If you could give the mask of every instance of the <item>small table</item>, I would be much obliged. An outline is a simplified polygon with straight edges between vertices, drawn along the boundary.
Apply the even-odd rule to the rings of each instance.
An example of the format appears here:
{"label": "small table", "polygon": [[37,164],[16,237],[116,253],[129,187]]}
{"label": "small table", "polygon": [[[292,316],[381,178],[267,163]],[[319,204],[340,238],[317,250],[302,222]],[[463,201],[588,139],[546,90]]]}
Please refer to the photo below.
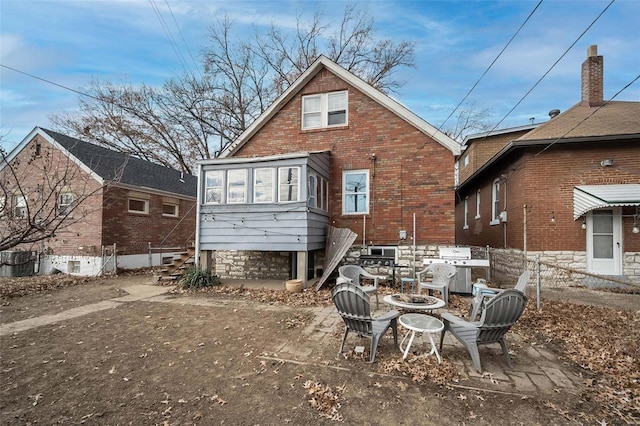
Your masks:
{"label": "small table", "polygon": [[429,311],[436,309],[441,308],[445,306],[444,300],[431,296],[429,296],[428,300],[434,303],[415,303],[398,300],[396,297],[400,295],[387,295],[383,297],[383,302],[388,305],[405,310],[410,311],[418,312]]}
{"label": "small table", "polygon": [[[406,359],[416,334],[416,333],[427,334],[431,343],[431,351],[423,356],[427,356],[435,353],[439,364],[441,363],[441,358],[439,354],[435,343],[432,334],[441,332],[444,328],[443,322],[436,318],[429,315],[414,313],[400,315],[399,320],[400,325],[410,330],[403,338],[399,346],[400,349],[403,353],[403,360]],[[404,351],[402,348],[403,343],[410,334],[410,339]]]}

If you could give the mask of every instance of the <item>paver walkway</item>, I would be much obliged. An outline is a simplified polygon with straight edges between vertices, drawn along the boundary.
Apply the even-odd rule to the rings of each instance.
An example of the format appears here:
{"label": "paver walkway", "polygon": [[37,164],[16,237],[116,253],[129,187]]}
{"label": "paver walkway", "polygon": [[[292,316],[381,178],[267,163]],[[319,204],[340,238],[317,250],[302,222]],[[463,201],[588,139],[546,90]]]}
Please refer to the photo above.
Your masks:
{"label": "paver walkway", "polygon": [[[519,346],[513,357],[513,368],[508,368],[498,344],[481,348],[481,359],[483,364],[484,374],[476,372],[466,351],[450,334],[446,334],[442,353],[445,358],[449,355],[455,353],[455,358],[462,360],[455,362],[462,379],[462,383],[471,388],[521,394],[548,394],[560,391],[573,392],[583,383],[583,379],[567,371],[553,353],[544,349],[524,345],[516,334],[512,332],[507,336],[511,349]],[[125,302],[145,301],[163,303],[174,303],[213,306],[228,305],[233,302],[218,300],[209,300],[193,297],[174,298],[165,294],[174,287],[161,287],[153,285],[134,285],[123,288],[129,295],[71,309],[54,315],[46,315],[6,324],[0,325],[0,336],[16,333],[49,324],[74,318],[94,312],[114,308]],[[336,345],[336,340],[332,335],[341,319],[333,306],[312,308],[314,319],[302,332],[305,337],[318,342],[326,341],[326,345]],[[292,357],[298,361],[303,361],[311,356],[311,349],[289,341],[275,350],[282,357]],[[283,309],[287,307],[264,305],[264,309]],[[380,311],[386,310],[385,306],[381,304]]]}

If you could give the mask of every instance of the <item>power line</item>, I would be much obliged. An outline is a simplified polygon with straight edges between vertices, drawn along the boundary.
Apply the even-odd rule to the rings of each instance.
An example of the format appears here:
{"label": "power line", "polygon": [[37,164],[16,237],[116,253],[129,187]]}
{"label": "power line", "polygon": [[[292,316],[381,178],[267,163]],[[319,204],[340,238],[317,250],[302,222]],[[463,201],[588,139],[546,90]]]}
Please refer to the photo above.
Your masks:
{"label": "power line", "polygon": [[458,104],[452,111],[439,127],[439,129],[442,129],[446,123],[458,109],[476,87],[500,57],[515,38],[520,32],[536,11],[544,0],[540,0],[538,3],[518,29],[496,57],[491,63],[485,70],[475,83],[469,90]]}
{"label": "power line", "polygon": [[600,13],[576,39],[553,64],[538,80],[522,97],[492,129],[487,133],[489,134],[495,130],[520,104],[551,71],[564,57],[587,32],[599,19],[609,8],[616,0],[611,0],[610,2]]}
{"label": "power line", "polygon": [[181,29],[176,19],[168,0],[165,0],[165,3],[167,6],[180,36],[183,43],[196,69],[202,78],[202,76],[198,64],[194,58],[188,44],[185,39]]}
{"label": "power line", "polygon": [[640,79],[640,74],[618,91],[615,95],[592,111],[591,113],[580,121],[574,126],[563,134],[550,143],[544,148],[539,152],[534,155],[537,156],[544,152],[574,130],[585,122],[595,114],[602,108],[612,101],[621,93],[628,88],[638,80]]}
{"label": "power line", "polygon": [[176,41],[171,32],[154,0],[148,0],[154,12],[160,23],[162,28],[170,43],[172,48],[177,56],[180,63],[187,74],[189,71],[184,57],[178,48]]}

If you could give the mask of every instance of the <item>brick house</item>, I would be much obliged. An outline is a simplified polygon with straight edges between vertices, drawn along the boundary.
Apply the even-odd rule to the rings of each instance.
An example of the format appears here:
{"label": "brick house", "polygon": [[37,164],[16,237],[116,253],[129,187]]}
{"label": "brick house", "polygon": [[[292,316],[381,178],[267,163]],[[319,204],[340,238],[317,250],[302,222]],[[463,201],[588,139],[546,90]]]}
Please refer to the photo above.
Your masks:
{"label": "brick house", "polygon": [[[2,197],[5,219],[0,225],[6,228],[12,220],[14,224],[51,214],[62,217],[63,224],[52,237],[30,244],[22,244],[12,249],[36,251],[39,255],[36,272],[46,274],[54,268],[63,272],[81,275],[96,275],[104,268],[114,270],[113,257],[110,265],[104,265],[103,252],[111,253],[115,247],[117,255],[117,267],[127,269],[161,264],[161,253],[150,255],[149,247],[184,247],[194,240],[196,190],[197,184],[196,177],[134,157],[41,128],[36,127],[8,155],[0,170],[5,190],[13,192]],[[172,256],[168,248],[165,256]],[[69,206],[75,206],[69,215]]]}
{"label": "brick house", "polygon": [[487,246],[519,250],[530,256],[540,254],[543,259],[562,266],[590,273],[640,281],[640,236],[637,232],[640,199],[640,102],[603,101],[603,57],[597,55],[597,46],[591,46],[582,68],[582,100],[563,113],[553,109],[549,114],[551,118],[545,123],[472,136],[465,141],[466,148],[460,158],[456,203],[456,243],[462,245]]}
{"label": "brick house", "polygon": [[374,88],[325,57],[321,57],[236,140],[221,153],[220,158],[199,162],[199,171],[197,248],[206,267],[215,251],[216,273],[223,277],[288,279],[297,278],[306,282],[320,274],[324,264],[327,227],[350,229],[355,233],[359,253],[383,252],[399,261],[409,262],[414,242],[418,256],[436,252],[438,246],[454,244],[454,159],[460,152],[460,145],[397,102]]}

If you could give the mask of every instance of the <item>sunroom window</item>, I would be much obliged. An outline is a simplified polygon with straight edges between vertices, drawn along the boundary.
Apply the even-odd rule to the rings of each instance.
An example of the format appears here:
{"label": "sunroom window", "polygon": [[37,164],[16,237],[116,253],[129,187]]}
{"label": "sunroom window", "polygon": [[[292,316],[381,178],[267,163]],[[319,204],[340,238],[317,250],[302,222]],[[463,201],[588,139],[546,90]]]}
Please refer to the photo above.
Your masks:
{"label": "sunroom window", "polygon": [[246,203],[247,185],[247,169],[236,169],[234,170],[229,170],[227,178],[228,182],[227,195],[227,202],[231,204],[232,203]]}
{"label": "sunroom window", "polygon": [[279,202],[291,202],[298,201],[300,197],[299,178],[300,180],[300,167],[281,167],[279,170]]}
{"label": "sunroom window", "polygon": [[223,171],[219,170],[214,171],[207,171],[205,174],[205,203],[210,204],[221,204],[223,201],[223,180],[224,178]]}
{"label": "sunroom window", "polygon": [[257,168],[254,172],[254,203],[270,203],[274,202],[275,186],[275,168]]}

